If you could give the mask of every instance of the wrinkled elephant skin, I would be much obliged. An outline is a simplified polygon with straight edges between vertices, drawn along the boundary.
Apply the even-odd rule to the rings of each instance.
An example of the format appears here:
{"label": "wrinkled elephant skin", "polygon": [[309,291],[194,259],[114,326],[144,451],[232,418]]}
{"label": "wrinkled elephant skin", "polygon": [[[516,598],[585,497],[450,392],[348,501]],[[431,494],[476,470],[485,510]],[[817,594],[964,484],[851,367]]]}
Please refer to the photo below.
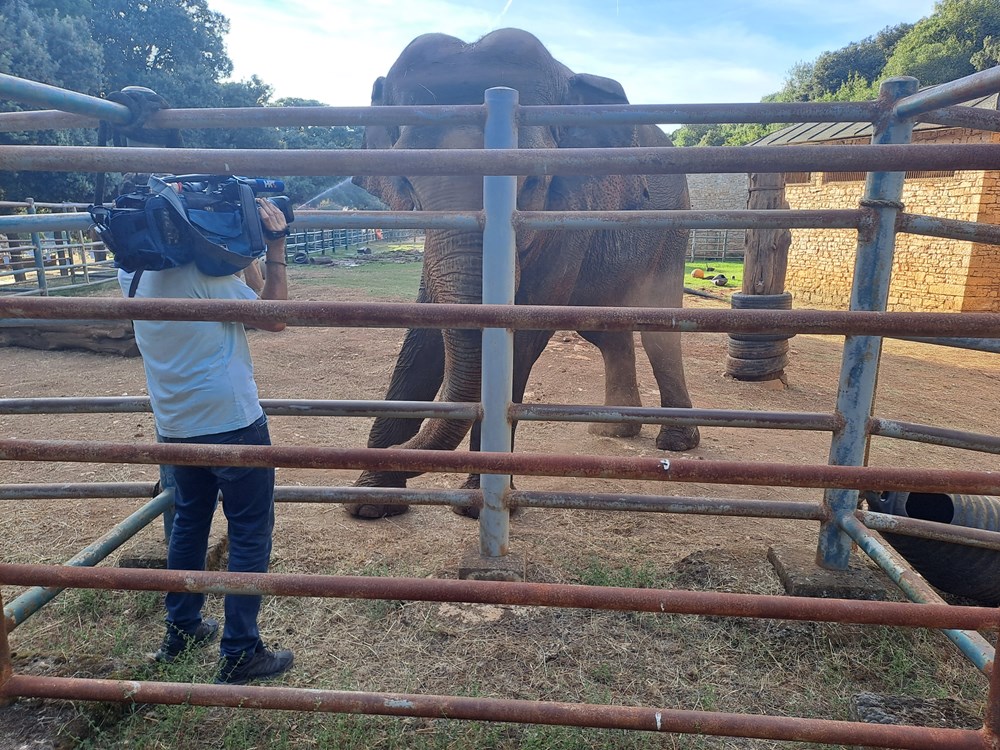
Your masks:
{"label": "wrinkled elephant skin", "polygon": [[[553,58],[535,37],[517,29],[502,29],[470,45],[444,34],[425,34],[409,44],[387,74],[374,83],[372,105],[482,104],[485,89],[499,85],[517,89],[521,105],[628,104],[623,88],[613,79],[574,73]],[[681,307],[686,230],[623,229],[602,231],[520,231],[517,239],[516,304]],[[480,401],[480,332],[409,330],[405,337],[386,397],[390,400]],[[660,210],[689,208],[684,175],[554,176],[518,178],[518,210]],[[482,234],[452,230],[428,230],[426,238],[419,302],[479,304],[482,300]],[[353,180],[395,210],[476,211],[483,208],[482,176],[357,177]],[[658,127],[601,125],[592,127],[520,127],[518,137],[521,148],[557,148],[671,146],[669,140]],[[468,422],[381,418],[373,425],[368,446],[454,450],[472,428],[471,449],[479,450],[479,427]],[[633,332],[580,332],[601,350],[605,365],[606,405],[641,406],[636,376]],[[367,127],[364,147],[380,149],[483,148],[482,129],[462,126]],[[642,342],[656,378],[662,407],[691,407],[683,372],[679,333],[642,332]],[[518,331],[515,336],[513,400],[520,403],[531,369],[554,331]],[[655,442],[660,450],[683,451],[698,445],[699,431],[692,427],[662,427]],[[355,485],[404,487],[409,474],[399,472],[365,472]],[[349,505],[351,514],[375,518],[404,511],[406,505]],[[640,425],[593,425],[595,433],[624,437],[637,435]]]}

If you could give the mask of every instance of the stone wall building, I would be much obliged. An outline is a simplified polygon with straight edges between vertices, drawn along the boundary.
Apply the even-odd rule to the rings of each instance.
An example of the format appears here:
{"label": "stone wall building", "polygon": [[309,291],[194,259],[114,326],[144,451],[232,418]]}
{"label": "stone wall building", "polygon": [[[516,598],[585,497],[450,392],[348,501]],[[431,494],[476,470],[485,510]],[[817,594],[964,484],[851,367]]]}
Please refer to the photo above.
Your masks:
{"label": "stone wall building", "polygon": [[[1000,246],[898,233],[887,309],[895,311],[1000,311]],[[820,306],[846,309],[849,303],[858,233],[853,230],[793,229],[785,288],[793,293],[796,307]],[[906,173],[902,200],[907,213],[1000,225],[1000,164],[997,170],[964,170]],[[786,174],[785,196],[791,209],[856,209],[863,194],[866,173],[815,172]],[[753,145],[806,144],[849,145],[870,143],[871,126],[865,123],[795,125],[761,139]],[[927,144],[1000,143],[1000,133],[921,124],[913,132],[913,142]],[[997,109],[998,94],[971,102],[969,106]]]}
{"label": "stone wall building", "polygon": [[[723,173],[721,174],[688,174],[687,179],[691,208],[697,210],[746,210],[748,195],[748,175],[744,173]],[[742,259],[744,252],[745,229],[693,229],[689,231],[688,257],[692,259],[699,258],[721,259],[726,258]]]}

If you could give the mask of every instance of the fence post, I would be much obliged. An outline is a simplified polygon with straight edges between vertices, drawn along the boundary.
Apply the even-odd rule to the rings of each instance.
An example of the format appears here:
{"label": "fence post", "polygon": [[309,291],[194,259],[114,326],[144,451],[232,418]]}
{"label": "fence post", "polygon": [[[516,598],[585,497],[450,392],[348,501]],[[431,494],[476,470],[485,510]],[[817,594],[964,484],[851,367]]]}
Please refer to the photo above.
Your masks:
{"label": "fence post", "polygon": [[[516,176],[484,176],[483,303],[513,305],[515,286],[514,270],[516,246],[513,219],[516,208]],[[482,371],[481,388],[483,411],[481,430],[481,451],[510,452],[512,447],[510,408],[512,394],[513,332],[509,329],[483,329],[482,338]],[[483,506],[480,516],[480,554],[485,557],[499,557],[507,554],[509,542],[509,512],[505,504],[510,485],[511,476],[482,474],[481,479]],[[518,146],[515,115],[518,99],[518,91],[499,86],[485,91],[487,116],[484,133],[485,149],[512,149]]]}
{"label": "fence post", "polygon": [[[850,305],[850,311],[886,311],[895,242],[895,221],[902,207],[901,201],[905,172],[876,172],[868,174],[861,206],[869,214],[870,224],[860,227]],[[866,464],[870,436],[868,422],[874,403],[882,336],[846,336],[840,376],[836,412],[843,420],[843,427],[834,433],[829,458],[830,465],[861,466]],[[851,515],[857,510],[859,490],[827,489],[823,496],[830,518],[821,525],[817,561],[824,568],[843,570],[848,568],[852,539],[840,529],[837,518]],[[887,117],[876,123],[872,139],[872,144],[899,144],[911,141],[913,121]],[[890,79],[882,83],[878,100],[883,112],[890,113],[896,101],[917,91],[918,81],[910,76]]]}
{"label": "fence post", "polygon": [[[47,283],[40,234],[32,231],[31,235],[37,278],[38,287],[42,296],[48,296]],[[36,215],[36,209],[34,203],[34,199],[29,197],[26,201],[28,205],[27,210],[30,215]]]}

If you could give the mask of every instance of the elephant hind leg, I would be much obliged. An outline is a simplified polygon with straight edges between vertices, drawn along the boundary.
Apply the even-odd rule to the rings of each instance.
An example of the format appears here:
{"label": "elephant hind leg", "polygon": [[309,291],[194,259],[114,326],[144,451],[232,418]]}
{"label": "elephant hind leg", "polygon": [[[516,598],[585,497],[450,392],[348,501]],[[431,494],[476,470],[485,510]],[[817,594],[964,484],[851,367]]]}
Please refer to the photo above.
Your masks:
{"label": "elephant hind leg", "polygon": [[[613,332],[580,332],[581,336],[598,347],[604,360],[605,378],[605,406],[642,406],[637,383],[634,338],[632,331],[615,331]],[[642,425],[638,423],[592,423],[588,429],[591,434],[609,437],[635,437],[639,435]]]}

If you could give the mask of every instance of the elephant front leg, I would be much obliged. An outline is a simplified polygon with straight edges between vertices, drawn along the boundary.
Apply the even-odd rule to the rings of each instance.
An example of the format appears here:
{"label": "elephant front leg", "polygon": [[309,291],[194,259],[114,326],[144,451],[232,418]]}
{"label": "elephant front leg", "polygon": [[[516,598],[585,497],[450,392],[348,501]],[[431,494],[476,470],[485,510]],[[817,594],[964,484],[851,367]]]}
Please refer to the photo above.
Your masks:
{"label": "elephant front leg", "polygon": [[[642,406],[636,376],[634,337],[631,331],[624,332],[581,332],[581,336],[598,347],[604,360],[605,378],[605,406]],[[638,423],[592,423],[588,429],[590,433],[599,436],[629,438],[639,435],[642,425]]]}
{"label": "elephant front leg", "polygon": [[[658,385],[662,407],[669,408],[674,407],[691,408],[692,404],[685,382],[681,352],[680,333],[652,332],[642,332],[641,335],[644,348],[649,359]],[[670,451],[685,451],[697,447],[700,441],[700,433],[697,426],[673,426],[663,425],[660,430],[655,443],[658,449]]]}
{"label": "elephant front leg", "polygon": [[[407,331],[386,395],[387,401],[433,401],[443,381],[444,351],[441,331],[433,329],[412,329]],[[422,420],[387,417],[378,417],[372,427],[367,444],[369,448],[387,448],[401,444],[413,437],[419,430]],[[346,511],[354,517],[372,519],[401,514],[407,511],[409,506],[400,504],[370,503],[345,504]],[[357,487],[385,487],[406,488],[406,479],[413,475],[402,472],[366,471],[353,484]]]}

